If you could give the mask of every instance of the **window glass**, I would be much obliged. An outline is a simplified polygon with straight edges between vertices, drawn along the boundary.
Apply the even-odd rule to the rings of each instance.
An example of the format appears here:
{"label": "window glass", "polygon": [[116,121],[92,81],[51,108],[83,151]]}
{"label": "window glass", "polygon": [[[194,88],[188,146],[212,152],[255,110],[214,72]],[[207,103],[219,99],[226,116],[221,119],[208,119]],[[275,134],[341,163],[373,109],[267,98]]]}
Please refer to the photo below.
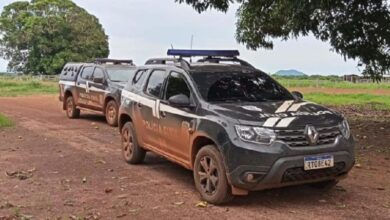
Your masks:
{"label": "window glass", "polygon": [[141,70],[137,72],[133,80],[133,84],[137,89],[141,89],[147,76],[147,70]]}
{"label": "window glass", "polygon": [[146,89],[146,93],[153,96],[158,97],[160,97],[160,93],[163,86],[164,81],[165,77],[165,71],[161,70],[154,70],[151,74],[148,81],[148,84]]}
{"label": "window glass", "polygon": [[186,95],[189,99],[190,97],[190,90],[182,74],[175,72],[171,72],[170,77],[169,75],[167,87],[165,95],[165,98],[167,101],[170,97],[181,94]]}
{"label": "window glass", "polygon": [[114,82],[128,82],[129,80],[130,79],[134,77],[135,69],[136,68],[132,66],[122,65],[107,65],[106,68],[108,75],[109,79]]}
{"label": "window glass", "polygon": [[104,78],[104,73],[102,69],[100,68],[96,68],[93,75],[93,78]]}
{"label": "window glass", "polygon": [[85,67],[82,72],[81,77],[86,80],[90,80],[92,79],[92,75],[93,73],[94,67]]}
{"label": "window glass", "polygon": [[238,102],[254,102],[269,101],[292,100],[293,96],[283,87],[266,74],[259,72],[193,72],[192,76],[203,98],[208,101],[213,102],[229,102],[233,101]]}

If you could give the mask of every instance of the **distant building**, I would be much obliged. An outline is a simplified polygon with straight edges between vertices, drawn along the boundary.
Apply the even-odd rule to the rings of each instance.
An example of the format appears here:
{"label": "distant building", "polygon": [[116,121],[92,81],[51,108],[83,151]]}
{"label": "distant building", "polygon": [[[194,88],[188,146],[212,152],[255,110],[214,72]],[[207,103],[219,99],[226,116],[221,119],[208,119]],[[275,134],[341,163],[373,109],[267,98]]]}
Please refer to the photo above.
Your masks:
{"label": "distant building", "polygon": [[349,81],[354,83],[361,78],[361,77],[355,74],[351,74],[349,75],[344,75],[343,78],[344,81]]}

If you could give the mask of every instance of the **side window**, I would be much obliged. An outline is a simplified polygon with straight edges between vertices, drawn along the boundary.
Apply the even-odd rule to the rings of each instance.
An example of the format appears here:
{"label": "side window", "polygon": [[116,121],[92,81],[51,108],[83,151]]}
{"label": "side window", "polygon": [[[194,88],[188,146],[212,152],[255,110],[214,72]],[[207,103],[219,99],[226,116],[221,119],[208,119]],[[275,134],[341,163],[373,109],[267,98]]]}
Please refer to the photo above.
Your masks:
{"label": "side window", "polygon": [[93,78],[99,78],[104,79],[104,73],[102,69],[100,68],[95,68],[93,76]]}
{"label": "side window", "polygon": [[190,97],[190,90],[185,80],[183,75],[179,73],[175,72],[171,72],[169,77],[168,80],[167,87],[165,95],[165,99],[168,100],[170,97],[181,94],[186,95],[189,99]]}
{"label": "side window", "polygon": [[86,80],[90,80],[92,79],[92,75],[93,73],[94,67],[93,67],[87,66],[89,67],[85,67],[82,72],[81,77],[82,78]]}
{"label": "side window", "polygon": [[162,89],[165,77],[165,71],[163,70],[154,70],[150,75],[146,89],[146,93],[152,96],[156,97],[160,97],[161,89]]}
{"label": "side window", "polygon": [[137,89],[139,90],[142,89],[142,86],[147,76],[147,70],[139,70],[135,75],[132,81],[133,86]]}

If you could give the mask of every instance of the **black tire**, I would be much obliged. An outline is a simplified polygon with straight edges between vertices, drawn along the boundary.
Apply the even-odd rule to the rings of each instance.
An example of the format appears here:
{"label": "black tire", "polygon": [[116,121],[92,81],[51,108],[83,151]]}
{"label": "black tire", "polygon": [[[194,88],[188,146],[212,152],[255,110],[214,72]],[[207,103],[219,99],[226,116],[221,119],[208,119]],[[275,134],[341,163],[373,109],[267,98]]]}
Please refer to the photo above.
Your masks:
{"label": "black tire", "polygon": [[80,114],[80,110],[76,108],[75,101],[74,102],[73,96],[68,96],[65,101],[65,108],[67,117],[71,119],[79,118]]}
{"label": "black tire", "polygon": [[331,189],[338,184],[339,181],[335,180],[326,180],[328,181],[324,181],[315,183],[311,183],[310,185],[311,187],[323,190],[329,190]]}
{"label": "black tire", "polygon": [[194,179],[196,188],[200,194],[203,200],[216,205],[226,203],[232,200],[233,198],[232,192],[226,176],[226,170],[223,161],[222,157],[217,149],[214,145],[206,145],[200,149],[196,156],[194,164]]}
{"label": "black tire", "polygon": [[145,157],[146,153],[146,151],[139,146],[136,135],[135,130],[132,123],[130,122],[126,122],[122,129],[121,133],[122,155],[125,161],[130,164],[138,164],[142,163]]}
{"label": "black tire", "polygon": [[117,103],[113,100],[110,100],[107,104],[105,110],[105,114],[106,120],[109,125],[114,127],[118,126],[118,107]]}

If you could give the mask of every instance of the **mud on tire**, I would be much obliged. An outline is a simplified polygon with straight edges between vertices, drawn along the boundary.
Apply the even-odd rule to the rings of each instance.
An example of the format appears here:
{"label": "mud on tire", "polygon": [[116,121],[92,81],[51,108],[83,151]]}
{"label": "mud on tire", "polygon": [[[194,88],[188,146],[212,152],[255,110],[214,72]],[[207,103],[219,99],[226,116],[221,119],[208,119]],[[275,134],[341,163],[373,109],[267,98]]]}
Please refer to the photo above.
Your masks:
{"label": "mud on tire", "polygon": [[117,103],[113,100],[110,100],[107,104],[105,110],[105,115],[107,123],[111,126],[116,127],[118,124],[118,107]]}
{"label": "mud on tire", "polygon": [[65,108],[67,117],[71,119],[78,118],[79,118],[80,114],[80,110],[76,108],[75,102],[74,101],[73,96],[69,96],[64,100],[65,102]]}
{"label": "mud on tire", "polygon": [[142,163],[145,157],[146,151],[139,146],[137,140],[137,139],[133,125],[131,122],[126,122],[121,131],[122,153],[122,155],[125,161],[130,164],[137,164]]}
{"label": "mud on tire", "polygon": [[208,145],[201,148],[196,156],[194,167],[194,179],[196,187],[202,198],[206,201],[213,204],[219,204],[226,203],[232,200],[233,196],[231,192],[231,188],[228,182],[226,175],[226,171],[221,154],[214,145]]}

